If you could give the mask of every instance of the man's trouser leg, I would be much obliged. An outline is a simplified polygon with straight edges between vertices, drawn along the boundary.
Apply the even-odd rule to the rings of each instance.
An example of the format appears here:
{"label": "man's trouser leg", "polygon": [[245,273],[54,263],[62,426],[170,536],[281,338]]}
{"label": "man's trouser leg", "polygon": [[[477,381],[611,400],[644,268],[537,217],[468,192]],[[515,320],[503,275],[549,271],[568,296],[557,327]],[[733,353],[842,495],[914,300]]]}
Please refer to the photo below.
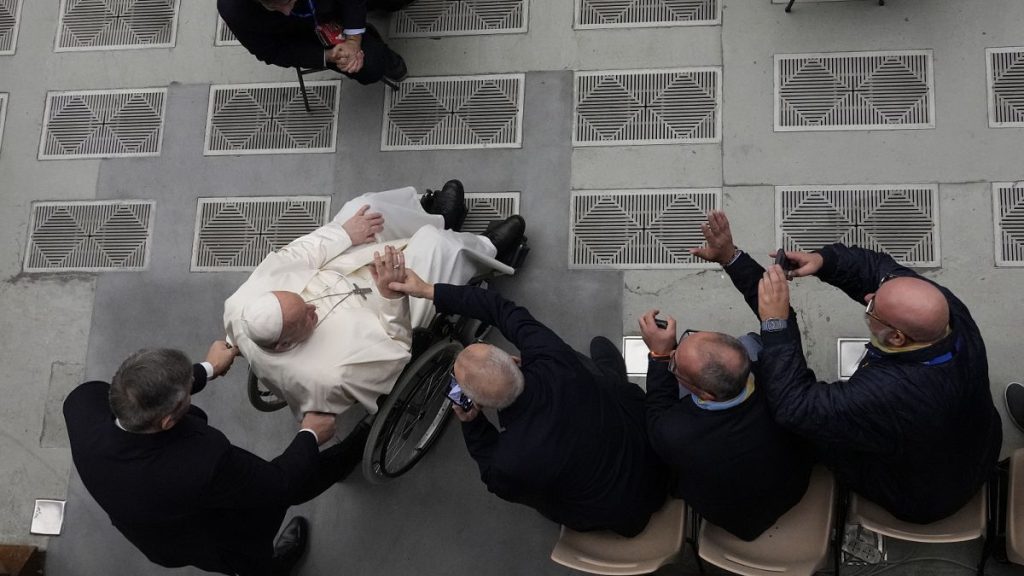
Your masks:
{"label": "man's trouser leg", "polygon": [[363,67],[356,73],[342,73],[363,85],[377,83],[390,70],[394,68],[401,57],[388,46],[374,28],[368,26],[362,38],[361,48],[364,54]]}

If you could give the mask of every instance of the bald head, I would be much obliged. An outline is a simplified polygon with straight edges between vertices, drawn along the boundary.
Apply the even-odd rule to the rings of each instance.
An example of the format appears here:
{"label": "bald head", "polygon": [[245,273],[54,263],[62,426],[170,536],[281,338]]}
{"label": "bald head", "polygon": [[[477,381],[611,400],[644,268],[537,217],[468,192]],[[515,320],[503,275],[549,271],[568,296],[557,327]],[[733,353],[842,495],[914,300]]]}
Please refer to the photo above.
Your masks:
{"label": "bald head", "polygon": [[734,398],[745,388],[750,372],[750,361],[744,347],[736,338],[722,333],[712,332],[695,332],[681,341],[675,353],[676,375],[681,384],[705,400],[725,401]]}
{"label": "bald head", "polygon": [[[949,310],[948,303],[944,295],[935,285],[922,279],[913,277],[897,277],[883,283],[875,294],[874,314],[892,327],[902,332],[910,339],[918,343],[931,343],[944,337],[949,323]],[[873,330],[877,338],[881,335]]]}
{"label": "bald head", "polygon": [[462,351],[457,358],[453,370],[456,378],[466,395],[476,403],[485,407],[504,409],[511,405],[522,392],[524,385],[524,379],[517,363],[509,354],[497,347],[488,344],[478,343],[469,346]]}

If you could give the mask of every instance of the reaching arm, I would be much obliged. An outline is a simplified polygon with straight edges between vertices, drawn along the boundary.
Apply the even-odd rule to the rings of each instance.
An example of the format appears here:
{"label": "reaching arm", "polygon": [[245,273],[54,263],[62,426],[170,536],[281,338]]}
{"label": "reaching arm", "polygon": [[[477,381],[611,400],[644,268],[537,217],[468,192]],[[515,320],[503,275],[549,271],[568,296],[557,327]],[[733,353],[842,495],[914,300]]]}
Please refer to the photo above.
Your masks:
{"label": "reaching arm", "polygon": [[220,459],[205,497],[207,507],[227,509],[288,506],[303,490],[304,485],[312,478],[316,470],[319,453],[315,436],[306,432],[299,432],[284,452],[269,462],[247,451],[232,445]]}
{"label": "reaching arm", "polygon": [[651,359],[648,361],[646,403],[646,411],[648,430],[655,426],[665,413],[679,402],[679,385],[674,376],[668,371],[668,361]]}
{"label": "reaching arm", "polygon": [[463,422],[462,429],[467,448],[479,468],[481,479],[492,493],[504,499],[511,501],[516,501],[517,490],[513,487],[516,483],[509,482],[495,465],[494,456],[499,440],[499,433],[491,422],[481,414],[469,421]]}
{"label": "reaching arm", "polygon": [[850,247],[840,244],[834,244],[823,248],[818,253],[822,259],[822,265],[816,274],[819,279],[838,288],[860,304],[865,304],[865,295],[875,292],[883,278],[888,275],[909,276],[917,276],[914,271],[899,264],[890,255],[856,247]]}

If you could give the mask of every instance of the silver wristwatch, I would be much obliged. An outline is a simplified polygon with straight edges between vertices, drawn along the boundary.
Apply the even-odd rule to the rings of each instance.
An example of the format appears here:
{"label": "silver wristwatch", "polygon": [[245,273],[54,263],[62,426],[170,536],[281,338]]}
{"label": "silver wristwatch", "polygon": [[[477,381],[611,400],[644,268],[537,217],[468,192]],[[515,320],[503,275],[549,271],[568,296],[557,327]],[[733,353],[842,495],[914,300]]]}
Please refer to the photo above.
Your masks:
{"label": "silver wristwatch", "polygon": [[770,318],[761,322],[761,330],[764,332],[780,332],[785,330],[788,326],[788,319],[782,318]]}

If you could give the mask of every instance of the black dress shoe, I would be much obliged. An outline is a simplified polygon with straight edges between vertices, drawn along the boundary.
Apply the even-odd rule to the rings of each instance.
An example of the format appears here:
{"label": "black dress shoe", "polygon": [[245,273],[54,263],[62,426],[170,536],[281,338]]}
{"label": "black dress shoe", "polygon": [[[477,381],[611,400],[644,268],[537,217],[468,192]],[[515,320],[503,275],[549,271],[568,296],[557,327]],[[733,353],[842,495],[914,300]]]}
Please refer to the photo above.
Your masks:
{"label": "black dress shoe", "polygon": [[624,381],[628,380],[628,376],[625,361],[622,355],[612,342],[605,337],[601,336],[597,336],[592,339],[590,343],[590,357],[595,363],[612,371]]}
{"label": "black dress shoe", "polygon": [[482,235],[490,240],[497,250],[497,259],[502,262],[508,264],[510,259],[515,255],[516,249],[525,238],[525,221],[520,215],[511,215],[503,221],[491,221]]}
{"label": "black dress shoe", "polygon": [[273,561],[274,574],[289,574],[305,552],[308,542],[309,524],[305,518],[300,516],[294,516],[282,531],[275,543]]}
{"label": "black dress shoe", "polygon": [[1005,389],[1004,396],[1007,413],[1013,423],[1019,429],[1024,431],[1024,385],[1016,382],[1012,382]]}
{"label": "black dress shoe", "polygon": [[407,66],[404,60],[400,55],[388,48],[389,53],[389,63],[383,75],[385,79],[395,83],[403,82],[408,75],[408,71]]}
{"label": "black dress shoe", "polygon": [[427,212],[443,216],[445,223],[445,228],[460,232],[468,211],[465,200],[465,194],[463,184],[458,180],[454,179],[446,182],[441,190],[432,193],[432,203]]}

